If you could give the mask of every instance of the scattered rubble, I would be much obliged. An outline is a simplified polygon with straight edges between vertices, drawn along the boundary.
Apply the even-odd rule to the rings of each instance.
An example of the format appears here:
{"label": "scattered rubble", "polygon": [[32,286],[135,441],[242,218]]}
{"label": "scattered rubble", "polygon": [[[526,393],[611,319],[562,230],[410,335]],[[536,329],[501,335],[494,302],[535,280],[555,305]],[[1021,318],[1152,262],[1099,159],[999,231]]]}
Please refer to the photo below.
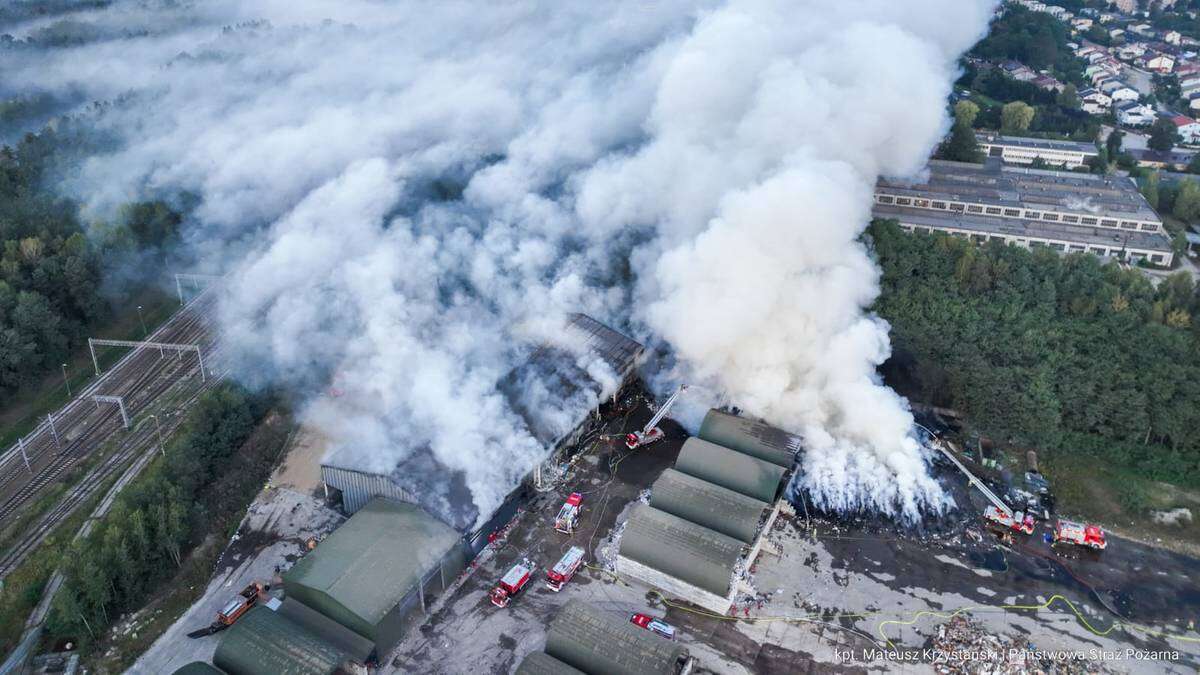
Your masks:
{"label": "scattered rubble", "polygon": [[1076,657],[1069,653],[1045,651],[1024,639],[999,635],[986,631],[982,624],[963,615],[958,615],[938,626],[935,637],[931,639],[933,657],[931,663],[935,672],[946,674],[999,675],[1034,673],[1052,673],[1063,675],[1112,672],[1095,661]]}

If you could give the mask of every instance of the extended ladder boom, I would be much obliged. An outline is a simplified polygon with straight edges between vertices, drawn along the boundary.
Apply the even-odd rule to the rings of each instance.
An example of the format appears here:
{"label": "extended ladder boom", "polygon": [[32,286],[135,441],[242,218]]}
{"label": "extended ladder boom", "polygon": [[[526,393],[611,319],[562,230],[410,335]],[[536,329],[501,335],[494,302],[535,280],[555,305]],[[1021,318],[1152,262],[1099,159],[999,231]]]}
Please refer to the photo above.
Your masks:
{"label": "extended ladder boom", "polygon": [[948,450],[939,442],[934,445],[966,475],[970,482],[982,492],[996,507],[1010,518],[1014,516],[1012,509],[995,495],[982,481],[975,476]]}
{"label": "extended ladder boom", "polygon": [[659,409],[644,427],[642,431],[643,434],[649,433],[651,429],[655,428],[662,419],[679,396],[687,389],[687,385],[685,384],[679,387]]}

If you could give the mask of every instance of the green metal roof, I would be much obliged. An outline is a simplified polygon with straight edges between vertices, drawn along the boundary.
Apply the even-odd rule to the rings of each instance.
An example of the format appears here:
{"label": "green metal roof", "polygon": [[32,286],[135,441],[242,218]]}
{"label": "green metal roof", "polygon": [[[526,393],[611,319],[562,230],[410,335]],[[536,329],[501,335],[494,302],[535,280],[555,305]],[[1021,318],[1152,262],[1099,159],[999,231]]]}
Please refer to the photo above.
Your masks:
{"label": "green metal roof", "polygon": [[676,469],[687,474],[766,502],[774,502],[779,492],[785,469],[777,465],[692,436],[685,442],[675,464]]}
{"label": "green metal roof", "polygon": [[650,505],[655,508],[750,544],[754,540],[764,511],[769,505],[764,502],[670,468],[664,471],[652,487]]}
{"label": "green metal roof", "polygon": [[712,409],[706,415],[702,423],[698,436],[702,439],[777,465],[789,470],[794,465],[796,454],[800,448],[800,438],[794,435],[760,421],[749,419]]}
{"label": "green metal roof", "polygon": [[741,555],[744,543],[733,538],[645,504],[637,504],[634,509],[621,536],[619,554],[685,582],[723,597],[728,595],[733,570]]}
{"label": "green metal roof", "polygon": [[306,629],[347,653],[359,663],[365,663],[376,647],[373,642],[293,598],[283,600],[277,611],[280,615]]}
{"label": "green metal roof", "polygon": [[184,665],[174,671],[172,675],[226,675],[226,673],[218,668],[202,661],[196,661]]}
{"label": "green metal roof", "polygon": [[688,654],[680,645],[630,623],[627,617],[614,614],[584,605],[570,604],[563,608],[550,625],[546,645],[546,654],[580,671],[594,675],[675,675],[677,662]]}
{"label": "green metal roof", "polygon": [[376,498],[369,502],[283,575],[286,593],[363,635],[374,639],[377,625],[459,541],[458,533],[417,506]]}
{"label": "green metal roof", "polygon": [[534,652],[525,657],[515,671],[514,675],[585,675],[587,674],[543,652]]}
{"label": "green metal roof", "polygon": [[313,633],[266,607],[260,605],[251,609],[223,634],[213,657],[214,665],[232,675],[261,675],[268,672],[274,675],[330,675],[349,659],[349,655],[323,640]]}

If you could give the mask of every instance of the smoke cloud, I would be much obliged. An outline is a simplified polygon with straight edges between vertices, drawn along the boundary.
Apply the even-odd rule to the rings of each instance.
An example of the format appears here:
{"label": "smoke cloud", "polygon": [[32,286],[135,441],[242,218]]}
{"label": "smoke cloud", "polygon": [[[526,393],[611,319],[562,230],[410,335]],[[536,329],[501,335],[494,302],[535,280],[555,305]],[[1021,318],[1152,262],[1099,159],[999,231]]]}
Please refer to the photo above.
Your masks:
{"label": "smoke cloud", "polygon": [[[92,158],[66,185],[97,213],[129,199],[187,191],[200,197],[185,236],[207,268],[228,273],[221,321],[240,374],[309,383],[333,376],[345,396],[315,396],[304,414],[366,468],[386,471],[418,450],[460,475],[480,513],[488,513],[547,452],[497,386],[539,343],[555,341],[565,313],[580,310],[668,351],[673,365],[660,381],[687,381],[807,439],[800,484],[826,509],[872,509],[909,518],[944,507],[946,498],[927,470],[905,402],[879,382],[875,368],[890,354],[886,323],[864,312],[878,293],[878,271],[859,237],[867,222],[875,177],[915,175],[949,124],[944,111],[957,56],[985,31],[995,0],[696,1],[520,3],[217,0],[209,3],[131,2],[70,15],[89,37],[61,48],[0,48],[8,92],[85,95],[86,100],[119,100],[96,123],[122,140],[120,150]],[[598,391],[556,402],[551,390],[530,393],[553,407],[546,419],[576,420],[614,385],[612,374],[580,352],[576,365],[602,383]],[[45,31],[44,19],[3,29],[19,37]]]}

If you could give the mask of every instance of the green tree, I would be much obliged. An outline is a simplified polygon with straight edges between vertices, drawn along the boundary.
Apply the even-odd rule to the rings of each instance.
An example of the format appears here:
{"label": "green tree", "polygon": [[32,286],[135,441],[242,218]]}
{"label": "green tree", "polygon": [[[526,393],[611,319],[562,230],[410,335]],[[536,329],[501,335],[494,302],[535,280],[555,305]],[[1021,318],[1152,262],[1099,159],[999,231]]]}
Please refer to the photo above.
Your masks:
{"label": "green tree", "polygon": [[1167,118],[1159,117],[1151,126],[1149,139],[1147,144],[1151,149],[1162,152],[1170,151],[1179,140],[1177,128],[1173,122]]}
{"label": "green tree", "polygon": [[1172,213],[1178,218],[1187,222],[1194,222],[1200,215],[1200,184],[1191,179],[1186,179],[1180,182]]}
{"label": "green tree", "polygon": [[1148,175],[1141,184],[1140,189],[1143,195],[1153,208],[1158,208],[1160,200],[1160,181],[1158,171]]}
{"label": "green tree", "polygon": [[940,147],[936,157],[943,159],[964,162],[981,162],[982,157],[974,131],[969,125],[960,120],[954,123],[950,136]]}
{"label": "green tree", "polygon": [[1114,128],[1105,140],[1105,145],[1109,159],[1114,159],[1121,154],[1122,146],[1122,141],[1124,134],[1119,128]]}
{"label": "green tree", "polygon": [[954,107],[954,115],[955,121],[964,124],[969,127],[973,127],[976,118],[980,110],[978,105],[971,101],[965,99],[957,102]]}
{"label": "green tree", "polygon": [[1001,132],[1006,133],[1020,133],[1026,131],[1033,119],[1035,111],[1033,107],[1022,101],[1013,101],[1003,106],[1001,112]]}
{"label": "green tree", "polygon": [[1076,109],[1080,107],[1080,101],[1077,87],[1073,84],[1067,83],[1059,93],[1057,98],[1057,102],[1061,107],[1071,109]]}

